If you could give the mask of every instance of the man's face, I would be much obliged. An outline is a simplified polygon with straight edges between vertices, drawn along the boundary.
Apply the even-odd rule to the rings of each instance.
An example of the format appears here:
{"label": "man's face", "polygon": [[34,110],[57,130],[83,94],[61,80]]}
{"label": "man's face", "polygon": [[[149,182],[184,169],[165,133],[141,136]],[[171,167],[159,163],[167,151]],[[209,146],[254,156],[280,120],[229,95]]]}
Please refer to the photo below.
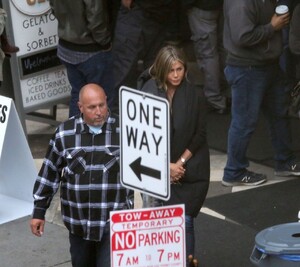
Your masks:
{"label": "man's face", "polygon": [[78,104],[80,110],[83,115],[83,118],[86,123],[93,126],[99,126],[103,125],[106,120],[108,116],[108,109],[106,100],[106,96],[103,90],[95,89],[85,90]]}

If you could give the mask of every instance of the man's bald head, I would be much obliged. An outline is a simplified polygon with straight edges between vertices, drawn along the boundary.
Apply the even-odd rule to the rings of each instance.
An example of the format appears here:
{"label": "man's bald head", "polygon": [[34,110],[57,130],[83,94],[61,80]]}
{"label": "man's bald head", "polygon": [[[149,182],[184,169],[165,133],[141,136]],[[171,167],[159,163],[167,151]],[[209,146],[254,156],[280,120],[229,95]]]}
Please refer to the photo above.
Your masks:
{"label": "man's bald head", "polygon": [[79,94],[79,99],[78,106],[85,122],[90,125],[97,126],[102,125],[106,120],[108,116],[107,98],[104,89],[100,86],[96,84],[88,84],[83,86]]}
{"label": "man's bald head", "polygon": [[106,96],[104,89],[100,86],[98,84],[90,83],[91,84],[86,84],[86,85],[82,87],[79,93],[79,102],[82,101],[83,98],[91,94],[96,93],[100,93]]}

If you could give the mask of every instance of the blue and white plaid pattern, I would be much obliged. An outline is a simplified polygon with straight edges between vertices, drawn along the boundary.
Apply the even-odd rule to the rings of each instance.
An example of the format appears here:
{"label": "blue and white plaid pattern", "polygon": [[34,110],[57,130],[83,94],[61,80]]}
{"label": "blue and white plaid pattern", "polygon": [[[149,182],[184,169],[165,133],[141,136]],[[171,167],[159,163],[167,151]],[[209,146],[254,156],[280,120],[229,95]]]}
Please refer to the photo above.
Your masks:
{"label": "blue and white plaid pattern", "polygon": [[38,218],[43,219],[53,197],[60,185],[61,206],[63,221],[71,233],[81,236],[87,240],[99,241],[102,237],[104,228],[109,219],[109,212],[113,210],[118,210],[126,208],[126,194],[128,190],[121,186],[119,176],[119,157],[120,153],[119,138],[118,118],[110,116],[102,128],[102,133],[98,134],[93,134],[80,116],[76,116],[61,124],[50,141],[49,147],[34,187],[33,193],[34,197],[34,207],[33,218]]}

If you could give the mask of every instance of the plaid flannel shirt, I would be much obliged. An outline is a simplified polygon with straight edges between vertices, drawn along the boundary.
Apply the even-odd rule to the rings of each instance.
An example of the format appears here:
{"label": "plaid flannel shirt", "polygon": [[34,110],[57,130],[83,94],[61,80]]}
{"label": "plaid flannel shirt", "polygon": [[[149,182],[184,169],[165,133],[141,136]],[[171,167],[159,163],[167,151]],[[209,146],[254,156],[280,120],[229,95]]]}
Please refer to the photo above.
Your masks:
{"label": "plaid flannel shirt", "polygon": [[46,211],[49,206],[54,195],[60,186],[61,208],[62,216],[64,223],[70,232],[80,236],[87,240],[100,241],[103,234],[104,228],[109,220],[109,212],[126,208],[126,194],[128,190],[121,186],[119,176],[119,157],[120,153],[119,140],[119,131],[118,118],[110,116],[102,128],[102,133],[98,134],[93,134],[80,116],[76,116],[61,124],[57,129],[49,144],[47,152],[33,189],[34,205],[33,218],[44,219]]}

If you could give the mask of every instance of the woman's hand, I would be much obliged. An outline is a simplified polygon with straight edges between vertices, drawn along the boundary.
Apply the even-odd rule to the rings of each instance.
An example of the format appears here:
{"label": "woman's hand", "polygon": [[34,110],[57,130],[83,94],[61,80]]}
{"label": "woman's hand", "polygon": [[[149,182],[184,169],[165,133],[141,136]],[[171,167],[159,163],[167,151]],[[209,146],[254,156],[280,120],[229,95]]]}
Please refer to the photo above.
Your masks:
{"label": "woman's hand", "polygon": [[183,176],[184,176],[185,172],[185,168],[178,164],[174,163],[170,163],[170,171],[171,183],[178,183]]}

